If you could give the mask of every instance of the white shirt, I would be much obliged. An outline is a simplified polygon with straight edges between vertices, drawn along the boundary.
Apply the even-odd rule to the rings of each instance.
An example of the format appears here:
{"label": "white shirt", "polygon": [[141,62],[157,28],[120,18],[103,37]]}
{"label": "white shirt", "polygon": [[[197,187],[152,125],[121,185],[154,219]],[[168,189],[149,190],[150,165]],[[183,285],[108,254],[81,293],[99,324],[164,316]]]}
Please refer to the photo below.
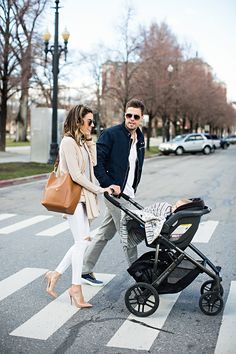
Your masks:
{"label": "white shirt", "polygon": [[134,198],[134,193],[133,184],[135,175],[135,171],[137,156],[137,138],[134,143],[132,143],[129,156],[129,172],[125,187],[123,192],[127,195],[132,198]]}

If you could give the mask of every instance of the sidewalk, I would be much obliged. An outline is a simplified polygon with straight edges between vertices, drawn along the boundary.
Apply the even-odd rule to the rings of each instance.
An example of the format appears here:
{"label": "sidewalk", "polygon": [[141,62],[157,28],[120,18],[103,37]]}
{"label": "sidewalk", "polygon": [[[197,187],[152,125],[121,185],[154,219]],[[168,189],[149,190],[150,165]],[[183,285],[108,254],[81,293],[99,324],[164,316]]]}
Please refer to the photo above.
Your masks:
{"label": "sidewalk", "polygon": [[[29,146],[24,146],[20,147],[7,147],[5,152],[0,151],[0,170],[1,168],[1,163],[18,162],[30,162],[30,151],[31,147]],[[39,174],[41,175],[36,175],[18,178],[5,180],[0,180],[0,188],[3,187],[25,183],[37,180],[46,179],[48,175],[49,174]]]}
{"label": "sidewalk", "polygon": [[[23,146],[21,147],[7,147],[5,152],[0,151],[0,164],[2,163],[15,162],[30,162],[30,153],[31,147],[29,146]],[[162,142],[162,138],[160,137],[152,137],[150,140],[150,146],[157,146]],[[146,144],[146,140],[145,138],[145,142]]]}
{"label": "sidewalk", "polygon": [[24,146],[20,147],[7,147],[5,152],[0,151],[0,163],[17,162],[30,162],[30,151],[31,147],[29,146]]}
{"label": "sidewalk", "polygon": [[[0,151],[0,170],[1,168],[1,163],[18,162],[30,162],[30,153],[31,147],[29,146],[23,146],[19,147],[7,147],[5,152]],[[3,187],[30,182],[35,180],[46,179],[48,175],[49,174],[41,174],[39,175],[31,176],[13,179],[7,180],[0,180],[0,188]],[[150,146],[157,146],[161,143],[162,139],[161,137],[156,137],[158,138],[151,138],[150,142]],[[146,143],[146,138],[145,140],[145,145]]]}

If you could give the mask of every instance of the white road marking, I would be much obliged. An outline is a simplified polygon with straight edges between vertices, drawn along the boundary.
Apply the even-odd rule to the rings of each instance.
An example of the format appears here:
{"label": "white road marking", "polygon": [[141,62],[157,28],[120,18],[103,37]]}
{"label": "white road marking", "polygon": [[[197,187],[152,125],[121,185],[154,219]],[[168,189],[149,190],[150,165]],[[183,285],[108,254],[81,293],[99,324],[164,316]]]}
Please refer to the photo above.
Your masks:
{"label": "white road marking", "polygon": [[207,221],[200,223],[199,227],[194,237],[192,242],[197,243],[208,243],[212,236],[219,222],[218,221],[214,221],[208,220],[210,221]]}
{"label": "white road marking", "polygon": [[47,269],[33,268],[23,268],[23,269],[12,275],[1,281],[0,282],[0,301],[4,299],[18,290],[23,287],[30,283],[39,277],[47,271]]}
{"label": "white road marking", "polygon": [[5,214],[0,214],[0,221],[10,218],[16,215],[17,214],[13,214],[7,213]]}
{"label": "white road marking", "polygon": [[[64,222],[47,229],[40,232],[35,235],[37,236],[45,236],[52,237],[56,236],[61,233],[70,229],[68,221],[66,221]],[[93,238],[96,234],[98,230],[98,228],[92,230],[90,234],[91,238]]]}
{"label": "white road marking", "polygon": [[35,224],[41,222],[50,218],[53,216],[39,215],[19,222],[18,222],[6,227],[0,229],[0,234],[9,234],[27,227]]}
{"label": "white road marking", "polygon": [[158,308],[154,314],[148,317],[137,317],[131,314],[128,318],[121,326],[115,334],[108,343],[107,346],[111,347],[132,349],[137,350],[149,350],[160,332],[159,330],[144,326],[140,324],[129,321],[130,319],[134,319],[150,326],[156,327],[161,329],[163,326],[173,306],[177,300],[180,293],[176,294],[169,294],[160,296],[160,303]]}
{"label": "white road marking", "polygon": [[52,237],[57,235],[69,229],[69,226],[68,221],[66,221],[64,222],[47,229],[40,232],[35,235],[37,236],[50,236]]}
{"label": "white road marking", "polygon": [[231,354],[236,352],[236,338],[235,334],[236,322],[236,281],[232,281],[231,284],[229,293],[225,307],[222,319],[222,323],[219,334],[214,354]]}
{"label": "white road marking", "polygon": [[[22,337],[38,339],[42,340],[46,340],[55,332],[75,314],[79,309],[74,306],[75,305],[71,306],[69,296],[67,291],[66,291],[56,299],[37,313],[27,321],[17,328],[10,333],[10,335]],[[84,285],[83,289],[85,298],[88,301],[98,293],[103,287],[95,287],[88,285]],[[97,277],[102,280],[106,284],[114,278],[115,274],[97,274]]]}

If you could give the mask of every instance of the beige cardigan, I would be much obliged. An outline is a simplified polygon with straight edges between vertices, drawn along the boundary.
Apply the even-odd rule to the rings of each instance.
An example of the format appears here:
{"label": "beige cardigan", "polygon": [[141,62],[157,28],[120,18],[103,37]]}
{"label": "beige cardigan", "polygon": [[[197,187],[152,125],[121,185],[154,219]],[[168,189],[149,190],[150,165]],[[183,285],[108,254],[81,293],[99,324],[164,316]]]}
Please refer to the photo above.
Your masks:
{"label": "beige cardigan", "polygon": [[60,144],[59,157],[58,175],[62,175],[66,173],[69,173],[73,181],[79,184],[83,187],[80,201],[85,202],[88,219],[91,220],[95,218],[99,215],[98,203],[97,198],[97,194],[103,193],[103,189],[96,184],[93,168],[96,164],[96,144],[92,141],[88,141],[83,145],[87,151],[89,156],[90,166],[90,171],[91,181],[84,175],[85,169],[85,161],[83,157],[82,150],[82,145],[77,144],[75,140],[71,137],[64,136]]}

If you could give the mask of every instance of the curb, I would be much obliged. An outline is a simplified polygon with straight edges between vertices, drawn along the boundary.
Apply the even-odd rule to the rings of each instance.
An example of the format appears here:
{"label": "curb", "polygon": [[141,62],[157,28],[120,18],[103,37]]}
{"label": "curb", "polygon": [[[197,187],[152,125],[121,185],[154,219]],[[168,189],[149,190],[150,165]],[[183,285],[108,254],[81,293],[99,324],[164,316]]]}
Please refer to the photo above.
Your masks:
{"label": "curb", "polygon": [[[4,180],[0,180],[0,188],[16,185],[27,183],[31,182],[48,178],[49,174],[48,172],[47,174],[43,174],[30,176],[13,179]],[[156,157],[161,156],[160,152],[159,154],[155,154],[151,156],[144,158],[148,160]]]}
{"label": "curb", "polygon": [[39,180],[46,179],[49,175],[49,173],[45,174],[43,174],[30,176],[13,179],[4,180],[0,180],[0,188],[9,186],[14,185],[16,185],[30,182]]}

